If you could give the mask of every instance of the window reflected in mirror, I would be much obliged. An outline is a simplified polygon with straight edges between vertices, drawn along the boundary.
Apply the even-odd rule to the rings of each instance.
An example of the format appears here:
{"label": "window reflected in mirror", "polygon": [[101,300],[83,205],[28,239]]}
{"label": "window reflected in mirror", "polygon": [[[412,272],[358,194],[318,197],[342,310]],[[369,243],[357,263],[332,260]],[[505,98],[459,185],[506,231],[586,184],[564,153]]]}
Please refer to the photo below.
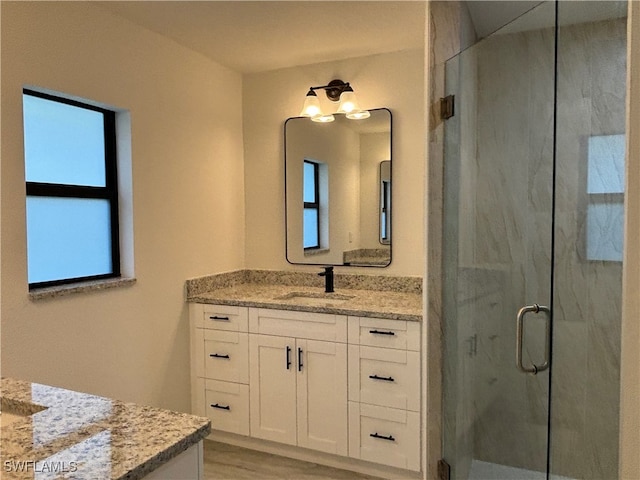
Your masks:
{"label": "window reflected in mirror", "polygon": [[319,196],[318,173],[318,164],[304,159],[303,178],[303,246],[305,250],[320,248],[320,237],[319,233],[320,229]]}
{"label": "window reflected in mirror", "polygon": [[391,240],[391,223],[390,219],[391,211],[391,182],[390,161],[384,161],[380,163],[380,228],[380,243],[384,245],[390,244]]}

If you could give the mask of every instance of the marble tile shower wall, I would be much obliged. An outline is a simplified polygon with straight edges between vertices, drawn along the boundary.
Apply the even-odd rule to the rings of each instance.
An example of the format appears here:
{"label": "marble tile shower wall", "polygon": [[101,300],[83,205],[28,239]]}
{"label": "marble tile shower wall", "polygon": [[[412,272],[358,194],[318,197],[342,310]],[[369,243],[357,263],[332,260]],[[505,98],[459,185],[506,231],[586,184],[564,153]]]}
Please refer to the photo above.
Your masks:
{"label": "marble tile shower wall", "polygon": [[618,461],[620,341],[622,281],[622,262],[587,260],[585,242],[587,227],[587,143],[590,136],[625,134],[626,51],[626,17],[615,20],[561,28],[559,35],[557,171],[555,297],[554,377],[552,395],[553,454],[551,466],[555,473],[585,479],[616,478]]}
{"label": "marble tile shower wall", "polygon": [[[467,297],[460,295],[457,307],[475,327],[462,335],[477,335],[478,355],[467,373],[474,379],[475,403],[468,423],[473,423],[474,458],[536,470],[545,465],[547,389],[545,380],[520,373],[513,367],[514,317],[522,302],[549,302],[552,179],[553,117],[553,32],[549,29],[497,36],[478,52],[475,87],[469,94],[470,84],[462,89],[477,106],[478,115],[461,127],[463,132],[476,131],[472,146],[461,150],[460,205],[459,286],[476,294],[471,308]],[[586,144],[589,136],[624,134],[626,19],[562,27],[559,39],[555,277],[554,310],[554,367],[552,395],[551,465],[553,473],[575,478],[613,478],[617,477],[621,295],[622,263],[586,260]],[[525,437],[541,444],[537,454],[526,446]],[[465,209],[473,212],[474,224],[464,224]]]}

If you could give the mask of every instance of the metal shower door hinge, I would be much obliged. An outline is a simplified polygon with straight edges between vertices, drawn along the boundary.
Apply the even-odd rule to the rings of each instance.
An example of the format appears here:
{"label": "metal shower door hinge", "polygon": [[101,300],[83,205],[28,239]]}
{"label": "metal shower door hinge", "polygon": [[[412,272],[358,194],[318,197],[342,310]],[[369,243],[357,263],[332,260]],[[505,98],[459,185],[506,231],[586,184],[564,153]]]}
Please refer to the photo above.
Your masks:
{"label": "metal shower door hinge", "polygon": [[446,120],[454,116],[455,112],[455,95],[450,95],[440,99],[440,114],[442,120]]}
{"label": "metal shower door hinge", "polygon": [[438,462],[437,466],[438,480],[450,480],[450,466],[444,459],[440,459]]}

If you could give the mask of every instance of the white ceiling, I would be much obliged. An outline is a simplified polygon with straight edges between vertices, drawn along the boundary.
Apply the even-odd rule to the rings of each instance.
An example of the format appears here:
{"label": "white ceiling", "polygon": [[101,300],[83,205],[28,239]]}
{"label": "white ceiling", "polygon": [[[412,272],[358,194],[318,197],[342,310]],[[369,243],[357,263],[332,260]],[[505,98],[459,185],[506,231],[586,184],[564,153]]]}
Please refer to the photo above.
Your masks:
{"label": "white ceiling", "polygon": [[[552,1],[506,0],[501,1],[485,0],[466,0],[465,3],[475,28],[478,39],[483,38],[501,29],[499,33],[505,34],[523,31],[540,29],[552,27],[555,22],[555,5]],[[564,26],[611,19],[625,17],[627,13],[627,2],[623,0],[606,0],[604,1],[565,1],[559,4],[558,15],[558,25]]]}
{"label": "white ceiling", "polygon": [[223,65],[243,73],[251,73],[301,65],[332,61],[367,55],[424,47],[425,2],[419,0],[409,1],[239,1],[108,1],[94,2],[100,7],[150,30],[170,38],[184,46],[197,51]]}

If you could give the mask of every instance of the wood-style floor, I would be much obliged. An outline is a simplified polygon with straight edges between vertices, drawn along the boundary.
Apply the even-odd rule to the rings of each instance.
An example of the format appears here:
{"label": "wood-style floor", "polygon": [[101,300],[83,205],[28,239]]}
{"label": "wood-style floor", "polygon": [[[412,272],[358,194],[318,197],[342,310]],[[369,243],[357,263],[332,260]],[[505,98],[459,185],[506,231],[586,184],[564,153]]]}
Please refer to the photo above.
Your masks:
{"label": "wood-style floor", "polygon": [[317,480],[321,479],[334,480],[380,480],[376,477],[367,476],[352,472],[333,468],[270,454],[246,449],[209,440],[204,440],[204,471],[206,480]]}

